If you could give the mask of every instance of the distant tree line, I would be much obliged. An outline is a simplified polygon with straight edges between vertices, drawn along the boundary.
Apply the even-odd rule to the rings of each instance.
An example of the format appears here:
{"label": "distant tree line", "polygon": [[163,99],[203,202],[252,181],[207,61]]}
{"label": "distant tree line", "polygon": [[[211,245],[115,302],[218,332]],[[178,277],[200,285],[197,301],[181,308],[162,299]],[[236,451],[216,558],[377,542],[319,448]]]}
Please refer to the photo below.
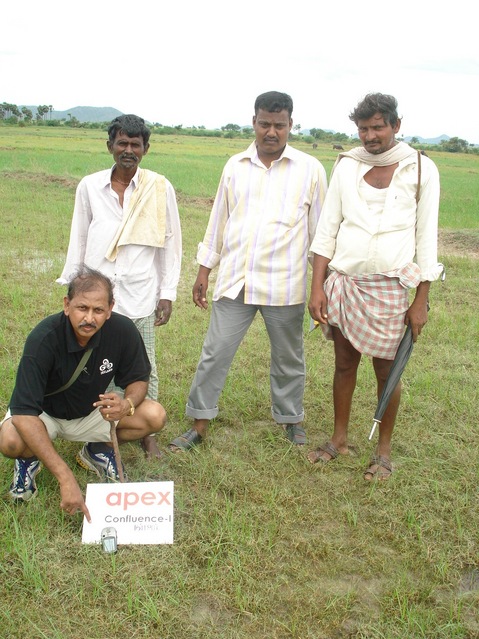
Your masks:
{"label": "distant tree line", "polygon": [[56,119],[52,117],[53,105],[37,105],[35,115],[29,107],[24,106],[20,108],[14,104],[4,102],[0,104],[0,121],[4,124],[23,126],[34,124],[37,126],[65,126],[81,128],[103,128],[109,124],[103,122],[99,123],[81,122],[69,113],[68,118]]}
{"label": "distant tree line", "polygon": [[309,133],[315,140],[325,142],[339,142],[337,143],[345,142],[349,142],[350,137],[343,133],[335,133],[318,128],[311,128]]}
{"label": "distant tree line", "polygon": [[441,140],[440,144],[432,145],[422,144],[417,137],[411,137],[410,144],[415,147],[419,146],[424,149],[434,150],[455,153],[461,152],[462,153],[473,153],[477,154],[479,150],[474,144],[471,144],[465,140],[457,137],[453,137],[446,140]]}
{"label": "distant tree line", "polygon": [[[4,102],[0,104],[0,119],[16,125],[19,121],[30,122],[34,119],[32,110],[25,106],[20,108],[14,104]],[[35,117],[37,121],[41,121],[45,119],[45,114],[50,113],[50,120],[53,109],[53,105],[38,105]]]}
{"label": "distant tree line", "polygon": [[[25,126],[33,124],[51,126],[66,126],[76,128],[88,128],[103,129],[108,127],[109,122],[81,122],[74,116],[68,113],[68,118],[58,119],[52,118],[53,105],[37,105],[35,115],[27,106],[19,107],[14,104],[3,102],[0,106],[0,120],[3,124]],[[166,126],[159,123],[150,124],[152,132],[161,135],[175,134],[207,137],[242,138],[254,138],[254,132],[252,127],[229,123],[218,129],[206,129],[204,125],[188,127],[179,124],[172,126]],[[358,140],[343,133],[336,133],[318,128],[311,128],[308,134],[302,135],[300,123],[293,126],[293,136],[310,144],[318,142],[335,144],[342,143],[357,145]],[[421,144],[418,137],[413,137],[410,142],[412,146],[427,150],[444,151],[454,153],[472,153],[479,154],[479,147],[469,143],[465,140],[455,137],[442,141],[436,145]]]}

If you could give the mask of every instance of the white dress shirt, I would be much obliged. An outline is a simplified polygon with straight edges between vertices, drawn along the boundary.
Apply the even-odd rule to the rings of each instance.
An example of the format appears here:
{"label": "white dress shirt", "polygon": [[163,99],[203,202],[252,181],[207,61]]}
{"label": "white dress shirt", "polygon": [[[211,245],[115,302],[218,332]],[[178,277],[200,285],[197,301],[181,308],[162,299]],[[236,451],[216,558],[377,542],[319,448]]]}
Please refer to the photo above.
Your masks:
{"label": "white dress shirt", "polygon": [[440,275],[444,267],[437,262],[438,213],[440,189],[438,172],[434,163],[427,157],[423,157],[421,163],[422,167],[420,197],[418,204],[415,197],[418,178],[417,160],[413,156],[399,162],[389,186],[385,191],[384,206],[369,206],[362,186],[364,175],[371,169],[371,165],[344,156],[335,169],[332,177],[315,237],[311,246],[311,251],[330,259],[329,268],[349,276],[386,273],[402,267],[411,262],[417,263],[421,271],[420,281],[435,281]]}
{"label": "white dress shirt", "polygon": [[115,311],[134,319],[146,317],[153,313],[160,298],[175,301],[181,266],[182,242],[180,222],[175,193],[171,183],[166,179],[166,235],[164,248],[157,248],[135,244],[121,247],[116,260],[112,263],[104,257],[127,210],[132,193],[138,184],[140,167],[124,192],[123,208],[120,204],[118,195],[111,187],[111,168],[84,177],[77,187],[67,259],[61,276],[57,281],[62,284],[67,283],[81,264],[97,269],[110,278],[114,285]]}

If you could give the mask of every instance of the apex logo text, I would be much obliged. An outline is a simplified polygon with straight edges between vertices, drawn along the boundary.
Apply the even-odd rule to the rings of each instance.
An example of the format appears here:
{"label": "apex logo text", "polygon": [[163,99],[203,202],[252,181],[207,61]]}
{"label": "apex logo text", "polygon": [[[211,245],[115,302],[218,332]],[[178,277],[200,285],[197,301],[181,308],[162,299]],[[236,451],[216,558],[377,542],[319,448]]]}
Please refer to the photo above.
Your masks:
{"label": "apex logo text", "polygon": [[157,493],[151,492],[138,493],[136,492],[125,492],[119,491],[109,493],[106,497],[106,503],[110,506],[117,506],[126,511],[129,506],[133,506],[140,503],[146,506],[159,506],[163,505],[171,506],[171,502],[169,500],[170,492],[163,493],[158,491]]}

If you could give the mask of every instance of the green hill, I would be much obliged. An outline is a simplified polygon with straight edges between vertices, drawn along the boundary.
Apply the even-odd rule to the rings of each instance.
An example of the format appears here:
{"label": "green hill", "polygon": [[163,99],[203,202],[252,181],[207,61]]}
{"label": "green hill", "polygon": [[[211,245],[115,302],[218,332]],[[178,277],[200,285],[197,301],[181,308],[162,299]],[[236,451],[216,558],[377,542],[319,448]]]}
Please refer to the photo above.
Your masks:
{"label": "green hill", "polygon": [[[122,112],[112,107],[100,107],[78,106],[64,111],[52,110],[51,114],[47,112],[45,119],[67,120],[74,117],[80,122],[109,122],[119,115],[122,115]],[[37,106],[28,106],[27,108],[31,109],[34,119],[37,112]]]}

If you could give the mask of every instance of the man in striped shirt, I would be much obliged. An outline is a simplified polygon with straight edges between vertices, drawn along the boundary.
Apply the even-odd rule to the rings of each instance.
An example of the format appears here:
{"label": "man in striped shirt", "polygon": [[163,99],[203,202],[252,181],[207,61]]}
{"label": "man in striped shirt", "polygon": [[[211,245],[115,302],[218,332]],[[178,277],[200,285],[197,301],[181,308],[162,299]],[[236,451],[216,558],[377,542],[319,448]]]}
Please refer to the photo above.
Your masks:
{"label": "man in striped shirt", "polygon": [[207,309],[208,277],[213,268],[218,268],[213,298],[211,319],[186,407],[186,414],[194,420],[193,427],[170,443],[171,450],[187,450],[201,442],[206,433],[208,424],[218,413],[217,402],[234,356],[257,312],[261,313],[270,339],[271,349],[270,381],[273,419],[283,427],[289,440],[298,446],[305,443],[303,400],[305,369],[302,326],[305,306],[309,247],[314,236],[327,186],[326,171],[317,159],[287,145],[292,123],[293,102],[289,95],[273,91],[262,94],[256,99],[253,120],[255,140],[246,151],[232,157],[225,165],[203,242],[199,246],[197,257],[199,269],[193,288],[193,302],[201,309]]}

